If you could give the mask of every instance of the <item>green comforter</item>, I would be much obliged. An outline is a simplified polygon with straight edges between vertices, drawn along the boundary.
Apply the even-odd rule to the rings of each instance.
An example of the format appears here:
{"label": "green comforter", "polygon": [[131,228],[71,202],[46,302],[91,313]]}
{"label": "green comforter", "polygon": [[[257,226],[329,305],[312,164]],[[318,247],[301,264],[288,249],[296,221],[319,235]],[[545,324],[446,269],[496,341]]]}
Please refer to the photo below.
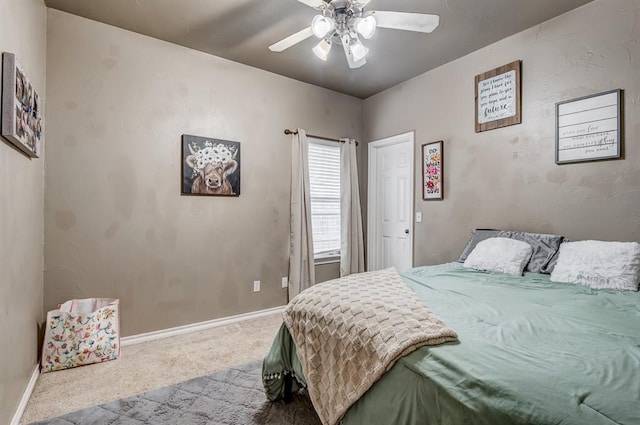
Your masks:
{"label": "green comforter", "polygon": [[[575,285],[551,283],[547,275],[528,273],[523,277],[482,273],[463,268],[458,262],[445,265],[415,268],[403,274],[406,282],[446,324],[457,331],[460,342],[431,347],[423,347],[399,360],[347,413],[343,420],[344,425],[467,425],[538,424],[543,425],[640,424],[640,293],[594,290]],[[288,331],[283,326],[263,366],[265,388],[270,399],[283,395],[282,372],[292,373],[295,377],[293,389],[305,383]]]}

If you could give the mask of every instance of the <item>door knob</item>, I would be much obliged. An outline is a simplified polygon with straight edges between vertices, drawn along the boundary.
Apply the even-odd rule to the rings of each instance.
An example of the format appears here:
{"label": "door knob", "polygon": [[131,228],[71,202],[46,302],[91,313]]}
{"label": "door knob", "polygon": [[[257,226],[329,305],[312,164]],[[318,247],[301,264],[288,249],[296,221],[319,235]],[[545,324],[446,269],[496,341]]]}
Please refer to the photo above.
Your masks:
{"label": "door knob", "polygon": [[409,229],[405,229],[404,233],[407,234],[411,233],[410,232],[410,230]]}

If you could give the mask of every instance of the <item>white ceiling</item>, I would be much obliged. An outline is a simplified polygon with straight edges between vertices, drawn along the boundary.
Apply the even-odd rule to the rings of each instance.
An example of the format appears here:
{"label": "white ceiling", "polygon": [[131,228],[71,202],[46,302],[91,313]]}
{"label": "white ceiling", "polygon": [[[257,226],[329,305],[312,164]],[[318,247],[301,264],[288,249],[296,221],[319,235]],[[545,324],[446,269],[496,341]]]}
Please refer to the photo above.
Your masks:
{"label": "white ceiling", "polygon": [[295,0],[46,0],[46,4],[50,7],[253,66],[302,81],[362,98],[368,97],[394,85],[592,1],[588,0],[372,0],[367,9],[439,14],[441,18],[440,25],[431,35],[380,28],[371,40],[365,40],[365,44],[370,50],[366,66],[350,71],[343,52],[336,48],[325,63],[314,57],[311,49],[318,40],[311,38],[281,53],[268,51],[268,46],[283,38],[308,26],[317,11]]}

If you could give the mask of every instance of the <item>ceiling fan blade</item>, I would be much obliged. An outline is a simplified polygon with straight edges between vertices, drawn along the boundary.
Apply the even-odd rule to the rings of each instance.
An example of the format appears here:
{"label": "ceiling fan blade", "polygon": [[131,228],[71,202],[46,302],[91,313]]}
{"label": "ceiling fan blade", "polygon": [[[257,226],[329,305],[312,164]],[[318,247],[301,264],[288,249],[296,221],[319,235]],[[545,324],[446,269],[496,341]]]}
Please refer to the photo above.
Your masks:
{"label": "ceiling fan blade", "polygon": [[361,67],[366,64],[366,59],[364,58],[359,61],[355,62],[349,48],[349,39],[348,35],[342,36],[342,44],[344,49],[348,64],[350,69],[356,69]]}
{"label": "ceiling fan blade", "polygon": [[431,14],[385,11],[375,11],[374,15],[378,27],[411,31],[427,33],[431,33],[439,24],[439,16]]}
{"label": "ceiling fan blade", "polygon": [[321,5],[326,2],[323,0],[297,0],[300,2],[309,6],[313,8],[317,8],[321,6]]}
{"label": "ceiling fan blade", "polygon": [[296,44],[301,42],[314,35],[310,26],[290,36],[285,38],[274,44],[268,47],[270,50],[276,52],[281,52],[291,47]]}

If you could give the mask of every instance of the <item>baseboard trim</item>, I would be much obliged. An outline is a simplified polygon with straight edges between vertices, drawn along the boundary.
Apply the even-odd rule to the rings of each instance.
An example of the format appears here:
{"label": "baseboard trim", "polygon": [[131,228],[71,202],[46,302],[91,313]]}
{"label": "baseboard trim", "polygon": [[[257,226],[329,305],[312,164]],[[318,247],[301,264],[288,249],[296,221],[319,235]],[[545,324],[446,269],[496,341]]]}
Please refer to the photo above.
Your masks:
{"label": "baseboard trim", "polygon": [[40,365],[36,364],[33,371],[30,379],[22,395],[20,402],[16,411],[9,425],[19,425],[22,419],[22,417],[29,401],[38,379],[39,373],[39,366]]}
{"label": "baseboard trim", "polygon": [[284,312],[285,305],[273,308],[216,319],[157,331],[129,336],[121,338],[121,347],[125,347],[142,343],[203,330],[217,327],[252,319],[258,318],[269,315]]}

